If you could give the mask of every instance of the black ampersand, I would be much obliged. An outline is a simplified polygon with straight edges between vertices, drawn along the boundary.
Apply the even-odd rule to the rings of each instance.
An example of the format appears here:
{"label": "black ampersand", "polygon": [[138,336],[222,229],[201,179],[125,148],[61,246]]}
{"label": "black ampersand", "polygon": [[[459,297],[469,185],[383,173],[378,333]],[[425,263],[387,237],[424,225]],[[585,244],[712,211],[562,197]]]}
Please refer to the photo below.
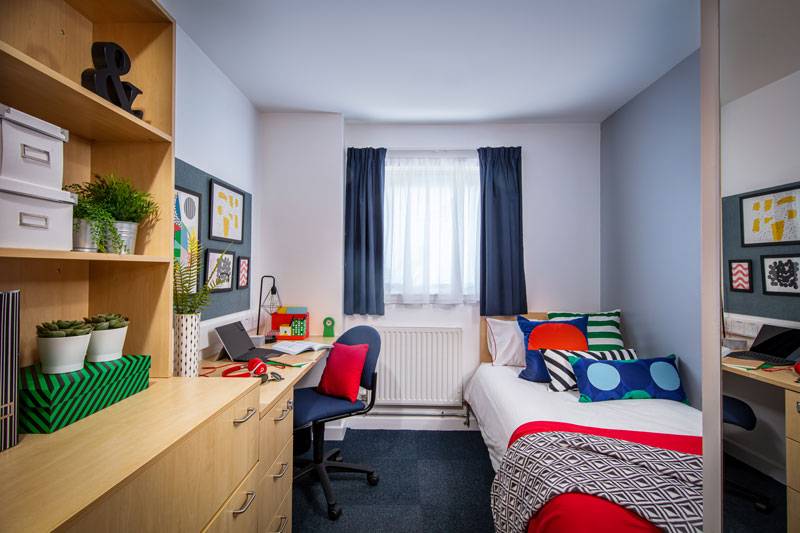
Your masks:
{"label": "black ampersand", "polygon": [[143,118],[143,110],[132,110],[133,101],[142,91],[131,83],[122,81],[121,76],[128,73],[131,68],[130,58],[123,48],[116,43],[108,42],[94,42],[91,49],[92,60],[95,68],[90,68],[83,71],[81,78],[82,85],[107,100],[138,117]]}

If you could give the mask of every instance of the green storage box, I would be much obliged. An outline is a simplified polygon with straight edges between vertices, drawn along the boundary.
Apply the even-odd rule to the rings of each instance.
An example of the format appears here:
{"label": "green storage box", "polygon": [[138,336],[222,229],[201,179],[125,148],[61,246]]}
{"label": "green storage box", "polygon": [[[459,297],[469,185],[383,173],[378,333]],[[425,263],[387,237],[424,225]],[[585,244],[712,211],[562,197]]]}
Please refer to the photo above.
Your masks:
{"label": "green storage box", "polygon": [[20,431],[26,433],[51,433],[103,409],[148,387],[151,359],[149,355],[126,355],[117,360],[97,363],[86,362],[83,370],[61,374],[42,374],[38,365],[29,366],[21,369],[19,383]]}

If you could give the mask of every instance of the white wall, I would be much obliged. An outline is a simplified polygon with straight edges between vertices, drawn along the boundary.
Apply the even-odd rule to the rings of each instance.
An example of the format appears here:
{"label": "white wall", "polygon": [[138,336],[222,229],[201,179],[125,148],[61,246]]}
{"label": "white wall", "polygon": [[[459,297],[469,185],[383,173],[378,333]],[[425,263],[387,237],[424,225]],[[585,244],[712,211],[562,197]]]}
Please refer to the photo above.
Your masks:
{"label": "white wall", "polygon": [[260,199],[257,220],[262,233],[258,261],[263,267],[263,273],[275,275],[283,305],[307,305],[311,316],[311,335],[319,335],[322,331],[322,319],[328,315],[335,319],[337,332],[342,330],[343,287],[344,155],[344,123],[341,115],[326,113],[263,113],[260,118],[259,151],[262,163],[260,174],[263,178],[258,192]]}
{"label": "white wall", "polygon": [[[600,303],[600,267],[599,232],[600,124],[485,124],[463,125],[401,125],[348,123],[345,127],[345,145],[356,147],[372,146],[393,149],[474,149],[484,146],[522,146],[523,168],[523,229],[528,306],[530,310],[597,310]],[[421,306],[413,307],[389,305],[384,317],[345,317],[346,328],[361,323],[377,325],[409,326],[420,325],[463,327],[464,332],[464,370],[466,378],[478,364],[479,311],[477,305],[446,307]]]}
{"label": "white wall", "polygon": [[[176,37],[176,94],[175,157],[203,170],[253,194],[253,213],[262,208],[261,197],[257,194],[257,149],[258,113],[252,104],[203,52],[179,26]],[[242,320],[246,327],[252,326],[258,298],[258,286],[251,283],[251,310],[201,322],[201,349],[216,343],[216,335],[213,331],[214,326],[235,320]],[[251,257],[259,257],[261,243],[260,226],[253,220]],[[253,280],[257,280],[260,264],[253,260]]]}
{"label": "white wall", "polygon": [[[800,70],[723,106],[721,113],[722,195],[729,196],[800,180],[800,152],[797,148],[797,141],[800,137]],[[739,458],[778,480],[785,483],[785,447],[783,443],[785,420],[782,389],[762,384],[736,376],[724,375],[723,392],[744,400],[753,407],[759,423],[754,431],[746,432],[730,427],[724,427],[725,451]],[[776,321],[755,317],[736,316],[740,320],[751,319],[759,323],[770,323]]]}
{"label": "white wall", "polygon": [[800,70],[723,106],[721,113],[721,147],[722,197],[729,196],[800,180],[800,151],[797,147],[800,136]]}

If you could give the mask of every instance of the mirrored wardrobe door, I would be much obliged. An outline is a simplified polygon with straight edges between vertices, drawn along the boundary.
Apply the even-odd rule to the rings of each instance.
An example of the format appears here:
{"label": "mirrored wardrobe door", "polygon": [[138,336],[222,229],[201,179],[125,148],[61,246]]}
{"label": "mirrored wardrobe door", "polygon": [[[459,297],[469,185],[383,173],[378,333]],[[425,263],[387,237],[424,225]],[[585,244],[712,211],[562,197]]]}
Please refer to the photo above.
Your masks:
{"label": "mirrored wardrobe door", "polygon": [[725,531],[800,531],[800,359],[800,0],[720,0],[720,105],[721,245],[723,321],[722,342],[722,388],[724,475],[723,523]]}

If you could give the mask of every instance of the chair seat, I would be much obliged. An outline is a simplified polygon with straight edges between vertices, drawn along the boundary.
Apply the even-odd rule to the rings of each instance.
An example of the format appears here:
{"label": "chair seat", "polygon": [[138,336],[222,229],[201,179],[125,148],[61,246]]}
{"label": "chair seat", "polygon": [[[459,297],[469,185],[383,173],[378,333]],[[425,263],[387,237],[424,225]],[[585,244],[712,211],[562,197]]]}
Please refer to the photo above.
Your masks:
{"label": "chair seat", "polygon": [[299,428],[311,422],[336,416],[359,411],[365,408],[365,404],[361,401],[351,402],[345,399],[337,398],[320,394],[313,388],[303,388],[294,390],[294,427]]}

